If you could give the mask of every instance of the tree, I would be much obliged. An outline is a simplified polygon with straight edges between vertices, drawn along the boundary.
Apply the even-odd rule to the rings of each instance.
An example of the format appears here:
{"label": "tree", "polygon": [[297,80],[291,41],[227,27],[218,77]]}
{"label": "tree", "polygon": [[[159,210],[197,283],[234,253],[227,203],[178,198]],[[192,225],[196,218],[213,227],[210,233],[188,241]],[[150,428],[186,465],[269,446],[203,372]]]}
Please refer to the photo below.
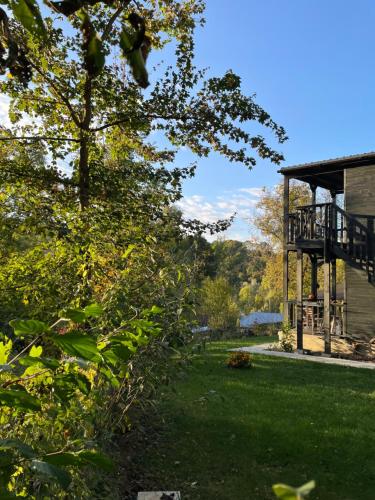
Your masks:
{"label": "tree", "polygon": [[[272,131],[279,142],[286,140],[286,134],[254,100],[241,94],[241,79],[229,70],[222,78],[208,78],[193,65],[193,37],[195,26],[202,21],[203,2],[197,1],[171,1],[77,2],[48,2],[52,9],[44,20],[38,13],[36,1],[28,14],[15,12],[16,19],[7,22],[8,38],[4,42],[9,48],[11,40],[26,57],[29,70],[29,85],[19,79],[12,69],[1,85],[1,92],[10,96],[10,116],[13,126],[0,132],[0,142],[6,148],[16,142],[38,144],[44,155],[43,176],[39,167],[36,171],[21,163],[16,172],[25,184],[34,187],[34,219],[37,223],[36,228],[46,224],[45,218],[37,216],[36,204],[43,204],[49,209],[48,224],[51,238],[58,238],[64,257],[53,259],[58,265],[56,272],[63,269],[63,258],[68,262],[68,275],[80,277],[81,285],[75,283],[62,300],[90,300],[97,286],[93,281],[101,266],[97,266],[101,251],[106,253],[111,243],[118,254],[129,244],[136,244],[148,228],[154,235],[155,227],[159,227],[158,238],[162,237],[162,223],[170,217],[170,205],[181,197],[181,184],[184,179],[194,174],[194,167],[171,168],[178,148],[185,145],[199,156],[207,156],[211,150],[216,150],[232,161],[242,162],[250,168],[255,164],[254,151],[261,157],[279,163],[283,156],[267,145],[263,137],[245,132],[240,124],[251,122],[259,123]],[[156,75],[156,82],[146,95],[142,90],[145,79],[136,73],[129,54],[139,50],[137,38],[142,29],[154,51],[162,49],[170,38],[176,42],[175,64],[167,67],[164,73]],[[150,142],[150,134],[156,131],[164,133],[171,146],[161,150]],[[203,230],[198,221],[180,221],[187,230]],[[35,267],[40,255],[50,271],[50,265],[43,256],[52,254],[41,249],[34,256]],[[209,228],[214,231],[228,226],[224,221]],[[48,270],[41,265],[36,273],[41,277],[44,272],[48,278]],[[46,183],[46,189],[35,181],[41,174]],[[117,53],[120,39],[125,59],[121,59]],[[79,253],[72,256],[68,246],[79,248]],[[124,37],[134,40],[124,50]],[[71,267],[73,261],[77,268],[75,272]],[[131,229],[124,237],[124,228]],[[114,261],[107,255],[106,262]],[[62,229],[66,239],[61,239]]]}
{"label": "tree", "polygon": [[[245,132],[237,123],[258,122],[272,131],[281,143],[286,139],[285,133],[255,101],[253,97],[245,97],[240,90],[241,79],[229,70],[222,78],[203,79],[204,73],[193,66],[193,33],[203,10],[203,2],[147,1],[134,3],[130,0],[123,2],[69,2],[82,7],[70,14],[70,31],[61,29],[61,16],[51,11],[51,16],[45,19],[45,29],[42,37],[39,29],[22,29],[15,23],[9,25],[12,36],[25,53],[31,69],[31,84],[24,89],[14,77],[2,83],[1,91],[11,96],[11,117],[14,124],[19,124],[1,139],[10,140],[20,137],[42,141],[54,160],[70,157],[81,210],[89,208],[93,189],[93,179],[99,167],[97,149],[104,137],[126,137],[126,142],[136,154],[164,164],[173,160],[176,150],[159,151],[145,140],[153,130],[163,131],[174,147],[187,146],[199,156],[207,156],[211,150],[216,150],[232,161],[241,162],[250,168],[256,163],[250,149],[254,149],[260,157],[279,163],[284,157],[267,145],[263,137]],[[148,39],[155,50],[163,48],[165,34],[177,40],[176,67],[167,67],[164,77],[157,81],[148,96],[140,91],[138,78],[135,82],[124,71],[124,65],[115,54],[118,43],[130,29],[137,35],[131,20],[135,14],[145,24]],[[32,125],[21,126],[19,122],[26,113],[33,121]],[[100,173],[108,177],[112,173],[106,169]],[[133,50],[131,46],[124,50],[126,55]],[[239,150],[230,144],[243,144]],[[59,2],[52,2],[55,11]],[[61,4],[57,11],[63,12]]]}
{"label": "tree", "polygon": [[[280,248],[283,240],[283,189],[284,191],[283,183],[279,183],[275,188],[264,189],[256,205],[256,214],[253,221],[255,225],[266,239],[275,247]],[[310,189],[306,184],[295,181],[290,181],[289,196],[289,203],[291,212],[299,206],[310,204],[311,194]]]}
{"label": "tree", "polygon": [[215,276],[225,278],[231,286],[238,290],[243,282],[247,280],[248,251],[245,244],[239,241],[231,240],[217,240],[211,244],[216,269]]}
{"label": "tree", "polygon": [[239,304],[241,311],[245,314],[258,310],[259,306],[257,303],[258,292],[259,288],[259,284],[255,280],[250,283],[247,282],[243,284],[239,292]]}
{"label": "tree", "polygon": [[201,296],[200,315],[207,323],[210,328],[214,330],[226,330],[235,327],[239,318],[239,312],[238,307],[234,299],[234,293],[228,281],[223,277],[219,277],[214,279],[206,278],[203,283],[201,291]]}

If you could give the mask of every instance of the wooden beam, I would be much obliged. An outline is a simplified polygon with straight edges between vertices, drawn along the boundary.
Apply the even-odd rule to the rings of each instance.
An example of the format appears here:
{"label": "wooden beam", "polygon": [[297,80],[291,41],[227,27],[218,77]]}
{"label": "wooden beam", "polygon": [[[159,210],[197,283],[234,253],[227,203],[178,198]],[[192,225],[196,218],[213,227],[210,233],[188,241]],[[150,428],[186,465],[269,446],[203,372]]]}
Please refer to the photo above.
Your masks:
{"label": "wooden beam", "polygon": [[324,271],[324,304],[323,321],[324,341],[325,353],[330,355],[331,351],[331,346],[330,323],[330,265],[330,261],[326,257],[323,265]]}
{"label": "wooden beam", "polygon": [[297,274],[296,278],[297,284],[297,292],[296,296],[297,300],[297,351],[303,351],[303,253],[300,249],[297,253]]}
{"label": "wooden beam", "polygon": [[286,324],[289,323],[288,296],[289,274],[288,270],[289,268],[289,255],[287,246],[289,237],[289,177],[284,175],[284,186],[283,209],[283,320]]}

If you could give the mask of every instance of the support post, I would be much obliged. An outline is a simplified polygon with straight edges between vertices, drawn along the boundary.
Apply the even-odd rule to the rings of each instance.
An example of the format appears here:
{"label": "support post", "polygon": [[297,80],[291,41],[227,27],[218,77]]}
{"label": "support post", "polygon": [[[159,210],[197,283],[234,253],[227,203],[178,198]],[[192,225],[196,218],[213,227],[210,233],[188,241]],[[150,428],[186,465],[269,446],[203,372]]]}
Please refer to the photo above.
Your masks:
{"label": "support post", "polygon": [[330,191],[331,197],[331,199],[332,203],[336,204],[336,192],[333,190]]}
{"label": "support post", "polygon": [[289,264],[288,262],[289,258],[287,246],[289,237],[289,177],[284,175],[284,181],[283,218],[283,319],[284,323],[289,323],[288,295],[289,275]]}
{"label": "support post", "polygon": [[324,312],[323,319],[324,341],[324,349],[326,354],[331,354],[331,345],[330,322],[330,261],[326,256],[323,264],[324,270]]}
{"label": "support post", "polygon": [[331,267],[332,268],[331,275],[332,275],[331,278],[332,279],[331,288],[332,291],[331,296],[332,300],[335,301],[337,297],[337,287],[336,268],[336,259],[335,256],[332,260]]}
{"label": "support post", "polygon": [[297,351],[303,351],[303,254],[302,250],[298,250],[297,253],[297,277],[296,275],[297,281]]}
{"label": "support post", "polygon": [[338,311],[336,302],[337,296],[337,287],[336,266],[336,258],[334,257],[332,258],[331,267],[331,299],[333,303],[332,308],[331,306],[332,311],[333,329],[333,333],[336,334],[337,322],[337,315]]}
{"label": "support post", "polygon": [[311,287],[310,292],[311,294],[314,298],[314,300],[317,300],[317,284],[318,286],[317,277],[318,266],[317,261],[317,257],[314,253],[310,256],[311,266]]}
{"label": "support post", "polygon": [[316,194],[317,186],[313,184],[310,184],[311,194],[311,205],[315,205],[316,203]]}

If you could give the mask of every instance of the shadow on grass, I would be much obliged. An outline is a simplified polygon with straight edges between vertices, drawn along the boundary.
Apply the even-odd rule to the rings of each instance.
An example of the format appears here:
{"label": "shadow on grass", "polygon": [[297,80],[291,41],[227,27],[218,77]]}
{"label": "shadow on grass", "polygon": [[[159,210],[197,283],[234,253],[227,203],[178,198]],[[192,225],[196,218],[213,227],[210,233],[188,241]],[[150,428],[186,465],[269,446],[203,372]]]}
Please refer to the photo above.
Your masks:
{"label": "shadow on grass", "polygon": [[221,351],[211,350],[195,359],[184,380],[178,381],[165,393],[158,408],[168,423],[158,444],[144,459],[151,478],[151,485],[157,488],[175,488],[181,490],[184,498],[216,500],[236,498],[263,499],[274,498],[270,488],[276,481],[298,485],[315,478],[318,486],[311,499],[369,500],[374,498],[375,484],[375,385],[372,372],[344,367],[330,366],[263,356],[254,356],[254,368],[247,370],[226,369],[225,362],[228,353],[221,347]]}

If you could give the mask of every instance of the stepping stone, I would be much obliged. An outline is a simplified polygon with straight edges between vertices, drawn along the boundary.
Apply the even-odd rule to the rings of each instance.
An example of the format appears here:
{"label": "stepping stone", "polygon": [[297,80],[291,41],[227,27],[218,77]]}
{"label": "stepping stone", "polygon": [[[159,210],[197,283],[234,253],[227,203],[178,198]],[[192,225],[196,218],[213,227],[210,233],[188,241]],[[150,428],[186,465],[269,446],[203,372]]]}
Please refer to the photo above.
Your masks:
{"label": "stepping stone", "polygon": [[139,492],[138,495],[137,500],[181,500],[181,497],[180,492],[176,491],[173,492],[169,491],[160,491],[156,492]]}

